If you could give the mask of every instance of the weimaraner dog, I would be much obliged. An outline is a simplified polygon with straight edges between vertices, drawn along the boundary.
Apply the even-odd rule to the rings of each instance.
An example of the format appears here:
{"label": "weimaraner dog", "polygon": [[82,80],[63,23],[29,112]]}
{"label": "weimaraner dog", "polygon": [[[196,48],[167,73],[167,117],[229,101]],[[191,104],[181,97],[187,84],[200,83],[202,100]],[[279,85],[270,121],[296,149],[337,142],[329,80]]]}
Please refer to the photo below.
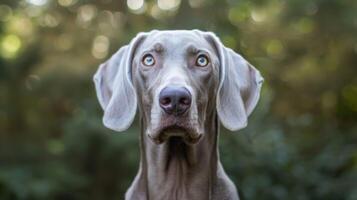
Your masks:
{"label": "weimaraner dog", "polygon": [[105,126],[116,131],[124,131],[130,126],[134,119],[138,107],[140,115],[141,131],[140,143],[141,147],[141,158],[138,174],[124,197],[127,200],[239,200],[238,193],[235,186],[225,173],[219,158],[218,146],[219,124],[221,123],[229,130],[236,131],[247,126],[247,118],[255,107],[259,98],[263,79],[258,71],[241,56],[223,45],[213,33],[196,30],[155,31],[140,33],[127,45],[122,47],[107,61],[100,66],[94,77],[97,96],[104,111],[103,122]]}

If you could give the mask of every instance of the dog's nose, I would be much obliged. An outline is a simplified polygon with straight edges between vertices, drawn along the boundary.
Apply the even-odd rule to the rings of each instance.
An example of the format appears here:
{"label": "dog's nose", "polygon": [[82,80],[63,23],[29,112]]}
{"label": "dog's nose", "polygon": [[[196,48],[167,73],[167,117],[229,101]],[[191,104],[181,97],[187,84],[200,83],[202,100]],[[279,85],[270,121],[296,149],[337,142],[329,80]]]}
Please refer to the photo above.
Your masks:
{"label": "dog's nose", "polygon": [[168,86],[170,87],[166,87],[160,92],[159,97],[159,103],[161,108],[168,114],[180,115],[184,113],[190,107],[192,99],[191,93],[185,88],[184,87],[180,87]]}

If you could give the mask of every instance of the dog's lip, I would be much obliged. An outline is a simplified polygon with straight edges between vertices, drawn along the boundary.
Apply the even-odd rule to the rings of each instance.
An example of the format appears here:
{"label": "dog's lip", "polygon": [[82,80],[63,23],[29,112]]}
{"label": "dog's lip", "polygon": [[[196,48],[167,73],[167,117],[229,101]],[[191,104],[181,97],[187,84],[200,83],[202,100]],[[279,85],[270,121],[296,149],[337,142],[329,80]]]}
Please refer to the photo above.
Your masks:
{"label": "dog's lip", "polygon": [[150,134],[148,134],[149,138],[153,140],[156,144],[161,144],[168,140],[169,138],[176,137],[182,138],[185,143],[190,144],[195,144],[199,141],[203,134],[201,133],[197,133],[189,128],[181,126],[176,125],[172,125],[172,126],[165,127],[160,130],[156,136],[156,137]]}

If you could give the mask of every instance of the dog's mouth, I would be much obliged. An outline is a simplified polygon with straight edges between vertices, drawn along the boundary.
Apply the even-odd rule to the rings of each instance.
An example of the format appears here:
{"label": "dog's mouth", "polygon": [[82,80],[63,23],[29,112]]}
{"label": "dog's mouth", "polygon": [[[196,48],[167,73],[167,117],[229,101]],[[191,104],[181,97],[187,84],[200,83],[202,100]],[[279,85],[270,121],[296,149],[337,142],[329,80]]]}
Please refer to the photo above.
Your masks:
{"label": "dog's mouth", "polygon": [[149,134],[149,137],[157,144],[161,144],[173,138],[175,138],[175,140],[182,140],[184,143],[189,144],[195,144],[199,141],[203,134],[197,133],[197,131],[190,127],[181,126],[177,125],[170,125],[172,126],[163,127],[157,132],[156,137]]}

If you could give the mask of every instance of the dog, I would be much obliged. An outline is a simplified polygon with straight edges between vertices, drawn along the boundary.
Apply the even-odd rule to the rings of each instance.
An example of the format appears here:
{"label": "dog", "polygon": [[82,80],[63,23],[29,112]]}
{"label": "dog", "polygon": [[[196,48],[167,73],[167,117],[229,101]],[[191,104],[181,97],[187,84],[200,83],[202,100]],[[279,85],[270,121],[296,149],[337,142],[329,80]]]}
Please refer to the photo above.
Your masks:
{"label": "dog", "polygon": [[120,48],[111,58],[101,65],[94,76],[95,87],[99,102],[104,111],[103,122],[106,127],[119,132],[124,131],[131,125],[138,109],[141,128],[140,140],[141,152],[140,167],[135,179],[125,195],[125,200],[172,200],[176,199],[189,200],[238,200],[239,196],[236,187],[226,174],[220,162],[218,148],[218,139],[220,123],[231,131],[236,131],[246,127],[248,117],[256,106],[259,99],[263,79],[259,71],[248,62],[239,54],[224,46],[217,36],[213,33],[196,30],[179,30],[161,31],[156,30],[145,33],[140,33],[127,45]]}

